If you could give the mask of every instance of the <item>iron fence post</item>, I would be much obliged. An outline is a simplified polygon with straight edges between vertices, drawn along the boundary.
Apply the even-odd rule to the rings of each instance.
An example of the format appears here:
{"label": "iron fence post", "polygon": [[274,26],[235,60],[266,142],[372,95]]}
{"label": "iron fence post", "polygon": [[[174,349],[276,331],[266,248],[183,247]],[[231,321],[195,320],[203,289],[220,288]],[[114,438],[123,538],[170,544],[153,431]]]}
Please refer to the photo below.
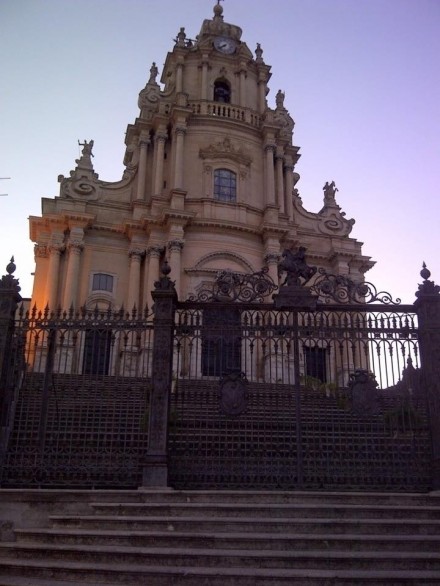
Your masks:
{"label": "iron fence post", "polygon": [[424,280],[416,293],[417,300],[414,305],[418,317],[419,327],[419,343],[421,363],[422,379],[428,406],[432,443],[432,484],[435,489],[440,489],[440,286],[429,280],[431,274],[424,263],[420,274]]}
{"label": "iron fence post", "polygon": [[154,326],[152,384],[149,408],[148,446],[143,469],[143,487],[166,487],[168,483],[168,431],[169,409],[172,379],[173,342],[174,325],[177,295],[173,282],[168,277],[170,270],[166,261],[162,267],[163,276],[155,284],[155,289],[152,293],[154,304]]}
{"label": "iron fence post", "polygon": [[0,426],[0,464],[3,459],[4,454],[7,448],[7,443],[9,434],[8,429],[10,422],[10,409],[12,398],[12,386],[14,382],[11,375],[11,369],[14,357],[13,354],[13,341],[15,322],[15,315],[18,303],[21,301],[19,281],[13,275],[16,268],[12,258],[6,269],[8,274],[3,276],[0,280]]}

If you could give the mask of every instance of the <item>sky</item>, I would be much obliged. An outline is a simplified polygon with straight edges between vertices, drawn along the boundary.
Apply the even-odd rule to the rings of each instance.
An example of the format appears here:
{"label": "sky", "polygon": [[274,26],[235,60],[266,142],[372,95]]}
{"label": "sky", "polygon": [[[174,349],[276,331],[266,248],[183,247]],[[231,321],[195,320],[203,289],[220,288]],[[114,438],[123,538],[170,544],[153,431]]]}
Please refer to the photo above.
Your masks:
{"label": "sky", "polygon": [[[301,158],[295,170],[302,176],[297,185],[305,208],[313,213],[322,209],[324,182],[334,180],[338,189],[337,201],[348,217],[356,220],[351,236],[364,243],[363,253],[377,262],[365,279],[408,304],[414,301],[423,260],[431,271],[433,280],[440,284],[440,0],[223,0],[224,20],[243,28],[242,39],[253,52],[259,41],[265,62],[272,66],[268,104],[274,108],[277,89],[285,91],[285,106],[295,121],[294,144],[300,147]],[[125,130],[138,116],[137,98],[148,79],[153,60],[160,70],[181,26],[189,38],[196,38],[203,20],[212,18],[215,0],[0,0],[0,178],[0,193],[9,195],[0,197],[0,275],[14,254],[23,297],[32,295],[33,244],[29,239],[28,216],[41,214],[41,198],[59,196],[58,175],[68,175],[79,155],[78,140],[94,140],[94,167],[101,180],[114,181],[122,178]]]}

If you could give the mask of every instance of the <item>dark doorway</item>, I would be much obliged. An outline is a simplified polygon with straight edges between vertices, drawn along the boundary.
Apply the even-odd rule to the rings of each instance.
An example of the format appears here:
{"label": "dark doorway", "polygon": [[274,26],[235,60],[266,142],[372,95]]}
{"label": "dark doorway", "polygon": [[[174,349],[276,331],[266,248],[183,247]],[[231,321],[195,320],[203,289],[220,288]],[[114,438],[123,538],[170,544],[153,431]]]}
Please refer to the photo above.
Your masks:
{"label": "dark doorway", "polygon": [[202,356],[202,375],[207,376],[216,376],[220,377],[229,372],[241,371],[241,339],[240,312],[235,308],[214,309],[204,310],[203,315]]}
{"label": "dark doorway", "polygon": [[105,375],[109,374],[110,355],[112,334],[111,330],[96,330],[88,329],[85,334],[84,358],[83,365],[83,374]]}

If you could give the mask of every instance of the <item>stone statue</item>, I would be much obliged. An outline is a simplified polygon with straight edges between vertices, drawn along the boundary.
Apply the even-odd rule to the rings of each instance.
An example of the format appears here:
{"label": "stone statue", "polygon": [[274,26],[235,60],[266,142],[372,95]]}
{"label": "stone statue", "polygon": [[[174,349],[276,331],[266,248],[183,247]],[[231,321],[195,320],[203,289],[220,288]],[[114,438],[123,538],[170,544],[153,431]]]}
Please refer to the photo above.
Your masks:
{"label": "stone statue", "polygon": [[336,203],[335,198],[336,192],[339,190],[337,189],[334,181],[330,182],[332,183],[326,182],[326,183],[323,188],[324,192],[324,202],[328,204],[334,204]]}
{"label": "stone statue", "polygon": [[280,90],[279,89],[276,95],[276,107],[283,110],[284,106],[285,93]]}
{"label": "stone statue", "polygon": [[[305,259],[306,248],[301,246],[295,254],[291,250],[287,249],[282,253],[283,260],[279,263],[279,271],[286,271],[286,277],[282,285],[291,286],[296,286],[303,285],[312,278],[317,271],[317,267],[308,266]],[[302,284],[300,278],[304,279]]]}
{"label": "stone statue", "polygon": [[158,74],[158,69],[155,62],[153,62],[151,67],[150,70],[150,74],[149,83],[156,83],[156,78]]}
{"label": "stone statue", "polygon": [[82,155],[86,157],[94,156],[92,152],[94,141],[92,140],[88,143],[85,139],[83,143],[81,143],[78,139],[78,145],[83,147],[82,151]]}

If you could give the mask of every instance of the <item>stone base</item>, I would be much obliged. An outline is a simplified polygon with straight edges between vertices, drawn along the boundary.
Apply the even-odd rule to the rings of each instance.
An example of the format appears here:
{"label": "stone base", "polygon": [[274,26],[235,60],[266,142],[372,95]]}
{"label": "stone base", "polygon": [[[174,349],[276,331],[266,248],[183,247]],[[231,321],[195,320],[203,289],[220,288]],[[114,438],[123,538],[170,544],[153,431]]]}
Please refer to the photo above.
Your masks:
{"label": "stone base", "polygon": [[168,466],[167,457],[165,456],[147,455],[143,469],[143,473],[142,488],[154,488],[158,487],[165,488],[168,486]]}
{"label": "stone base", "polygon": [[280,287],[278,294],[273,295],[274,304],[276,309],[291,309],[316,310],[317,298],[311,294],[308,288],[300,285],[293,285]]}

